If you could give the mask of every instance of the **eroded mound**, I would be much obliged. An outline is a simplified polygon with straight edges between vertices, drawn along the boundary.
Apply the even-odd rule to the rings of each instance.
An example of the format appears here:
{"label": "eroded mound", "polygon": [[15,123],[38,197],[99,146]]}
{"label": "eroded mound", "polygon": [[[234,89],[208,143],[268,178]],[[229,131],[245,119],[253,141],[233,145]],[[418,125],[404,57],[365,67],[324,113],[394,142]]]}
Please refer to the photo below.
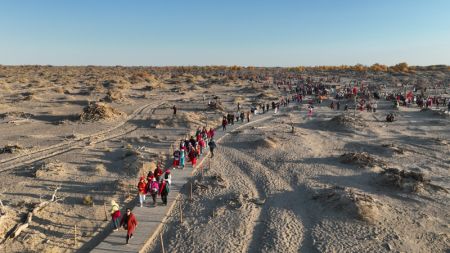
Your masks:
{"label": "eroded mound", "polygon": [[41,164],[35,168],[34,175],[36,178],[40,178],[44,179],[49,178],[56,176],[64,175],[65,172],[67,168],[67,164],[57,161],[46,161]]}
{"label": "eroded mound", "polygon": [[206,120],[204,115],[199,113],[193,112],[183,112],[185,113],[181,113],[175,117],[171,117],[159,120],[154,123],[153,127],[158,129],[170,127],[186,127],[190,129],[191,128],[197,126],[201,126],[206,124]]}
{"label": "eroded mound", "polygon": [[80,120],[85,121],[111,120],[122,116],[124,113],[119,111],[115,109],[109,105],[101,102],[93,102],[86,106],[83,110],[83,111],[80,115]]}
{"label": "eroded mound", "polygon": [[344,212],[351,217],[366,221],[372,223],[378,220],[382,206],[381,202],[369,195],[350,188],[344,187],[336,186],[319,190],[314,194],[313,199],[323,202],[327,206],[332,208],[337,211]]}
{"label": "eroded mound", "polygon": [[351,164],[355,164],[363,167],[366,166],[384,165],[385,164],[381,161],[373,157],[366,152],[356,153],[352,152],[350,153],[346,153],[342,155],[341,154],[340,160],[342,163]]}
{"label": "eroded mound", "polygon": [[343,114],[336,116],[329,120],[327,125],[332,128],[336,128],[340,130],[346,130],[354,129],[363,128],[368,126],[364,120],[360,117],[357,114],[356,117],[351,114]]}
{"label": "eroded mound", "polygon": [[101,100],[107,102],[123,101],[124,99],[124,97],[121,91],[116,89],[109,89],[105,97]]}
{"label": "eroded mound", "polygon": [[442,191],[449,193],[445,188],[432,184],[430,178],[422,172],[411,171],[407,170],[403,170],[396,168],[388,168],[383,170],[380,174],[384,183],[407,192],[414,192],[419,193],[425,191]]}

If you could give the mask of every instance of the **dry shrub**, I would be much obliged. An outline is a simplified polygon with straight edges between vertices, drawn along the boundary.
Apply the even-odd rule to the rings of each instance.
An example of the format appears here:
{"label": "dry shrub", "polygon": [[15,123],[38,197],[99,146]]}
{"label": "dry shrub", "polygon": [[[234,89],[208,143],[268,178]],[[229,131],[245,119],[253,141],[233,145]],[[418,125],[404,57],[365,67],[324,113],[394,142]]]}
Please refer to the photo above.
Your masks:
{"label": "dry shrub", "polygon": [[91,206],[95,203],[93,201],[93,197],[89,195],[87,195],[83,197],[82,203],[85,205]]}
{"label": "dry shrub", "polygon": [[124,113],[119,111],[115,109],[109,105],[101,102],[90,102],[89,105],[84,108],[82,113],[80,115],[80,120],[85,121],[111,120],[115,119],[124,115]]}
{"label": "dry shrub", "polygon": [[124,100],[124,97],[121,91],[117,89],[109,89],[105,97],[102,100],[102,101],[109,102],[121,101]]}
{"label": "dry shrub", "polygon": [[356,153],[350,152],[352,153],[346,153],[342,155],[341,154],[340,160],[342,163],[351,164],[355,164],[361,166],[368,166],[383,165],[385,164],[381,161],[374,158],[367,153],[366,152]]}
{"label": "dry shrub", "polygon": [[354,189],[345,187],[334,186],[329,188],[321,189],[314,194],[313,199],[317,200],[322,201],[327,209],[330,207],[335,210],[345,213],[352,217],[371,223],[375,223],[378,219],[382,206],[381,202],[369,195],[358,191]]}
{"label": "dry shrub", "polygon": [[8,113],[4,113],[0,114],[0,118],[4,119],[7,118],[29,118],[34,116],[34,115],[30,113],[20,112],[6,112]]}
{"label": "dry shrub", "polygon": [[32,92],[26,92],[22,94],[22,100],[25,101],[37,101],[40,99]]}
{"label": "dry shrub", "polygon": [[43,163],[38,166],[37,167],[34,172],[34,177],[39,178],[45,179],[54,176],[62,175],[66,170],[67,165],[61,162],[57,161],[44,161]]}
{"label": "dry shrub", "polygon": [[8,144],[6,145],[2,148],[0,148],[0,154],[7,153],[8,153],[12,154],[17,152],[21,152],[24,148],[19,145],[15,144],[15,145]]}
{"label": "dry shrub", "polygon": [[115,78],[103,81],[103,85],[105,88],[114,89],[112,88],[119,89],[129,89],[131,86],[130,82],[122,77],[113,77]]}
{"label": "dry shrub", "polygon": [[104,165],[104,164],[99,163],[101,164],[97,164],[92,167],[92,171],[99,175],[101,175],[106,174],[107,170],[105,166]]}
{"label": "dry shrub", "polygon": [[407,192],[414,192],[419,193],[425,191],[443,191],[448,193],[447,189],[431,183],[431,179],[422,172],[418,172],[398,169],[396,168],[388,168],[383,170],[380,174],[382,178],[383,183],[394,187]]}
{"label": "dry shrub", "polygon": [[399,147],[392,143],[388,143],[390,144],[382,144],[382,147],[384,147],[388,148],[394,152],[398,154],[404,154],[405,152],[405,150],[403,148]]}
{"label": "dry shrub", "polygon": [[65,91],[64,90],[62,87],[56,87],[52,90],[55,92],[59,94],[64,94]]}

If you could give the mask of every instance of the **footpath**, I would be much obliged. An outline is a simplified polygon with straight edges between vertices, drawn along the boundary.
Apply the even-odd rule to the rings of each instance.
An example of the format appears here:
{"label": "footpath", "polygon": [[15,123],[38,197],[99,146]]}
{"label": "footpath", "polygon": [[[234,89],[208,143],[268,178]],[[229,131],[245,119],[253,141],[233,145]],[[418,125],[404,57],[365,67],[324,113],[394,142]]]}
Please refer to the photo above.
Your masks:
{"label": "footpath", "polygon": [[[172,175],[172,184],[168,198],[168,202],[166,206],[162,206],[160,198],[158,200],[158,205],[154,208],[151,203],[152,201],[149,195],[145,202],[144,207],[139,207],[137,202],[129,204],[133,206],[132,211],[136,217],[138,224],[133,237],[127,246],[125,243],[126,231],[122,229],[114,233],[111,226],[106,227],[108,234],[105,239],[90,251],[95,253],[118,252],[144,252],[153,243],[159,240],[160,232],[170,212],[176,205],[177,199],[182,197],[182,193],[183,187],[186,187],[189,180],[196,171],[209,157],[209,148],[198,160],[197,168],[193,168],[186,160],[186,165],[184,169],[171,169]],[[220,148],[220,141],[229,133],[240,128],[268,119],[275,115],[272,110],[263,114],[253,115],[250,122],[243,123],[239,122],[232,125],[228,125],[226,131],[222,131],[222,127],[216,129],[215,138],[217,144]]]}

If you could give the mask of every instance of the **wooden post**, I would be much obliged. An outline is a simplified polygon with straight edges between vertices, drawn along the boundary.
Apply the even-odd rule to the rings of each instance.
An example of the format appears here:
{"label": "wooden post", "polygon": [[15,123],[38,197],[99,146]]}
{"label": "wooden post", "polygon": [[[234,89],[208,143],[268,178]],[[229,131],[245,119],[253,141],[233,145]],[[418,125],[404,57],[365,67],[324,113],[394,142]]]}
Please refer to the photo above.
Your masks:
{"label": "wooden post", "polygon": [[164,245],[163,240],[162,233],[160,234],[160,238],[161,244],[162,252],[165,253]]}
{"label": "wooden post", "polygon": [[192,190],[193,192],[192,181],[190,184],[190,191],[189,198],[192,202]]}
{"label": "wooden post", "polygon": [[179,206],[180,218],[180,223],[183,223],[183,214],[182,205],[181,202]]}
{"label": "wooden post", "polygon": [[108,221],[108,218],[106,206],[106,202],[104,202],[104,207],[105,221]]}
{"label": "wooden post", "polygon": [[77,244],[77,226],[75,223],[74,230],[74,245],[76,248]]}
{"label": "wooden post", "polygon": [[201,180],[203,180],[204,174],[204,167],[202,163],[200,170],[201,172]]}

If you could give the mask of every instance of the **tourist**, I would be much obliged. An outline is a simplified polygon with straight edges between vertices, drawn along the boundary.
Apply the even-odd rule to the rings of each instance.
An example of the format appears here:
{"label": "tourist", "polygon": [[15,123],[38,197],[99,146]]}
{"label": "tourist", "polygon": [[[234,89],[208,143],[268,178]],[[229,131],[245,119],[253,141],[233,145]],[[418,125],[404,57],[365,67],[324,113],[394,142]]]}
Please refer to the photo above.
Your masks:
{"label": "tourist", "polygon": [[110,213],[112,218],[113,226],[113,231],[118,231],[119,227],[120,227],[120,223],[119,219],[121,215],[120,209],[119,205],[114,201],[116,200],[111,200],[111,208]]}
{"label": "tourist", "polygon": [[171,181],[171,177],[170,170],[166,170],[164,177],[160,185],[159,192],[160,195],[163,203],[163,205],[167,205],[167,197],[170,190],[169,185],[170,187]]}
{"label": "tourist", "polygon": [[149,191],[153,201],[153,205],[156,206],[156,199],[159,189],[159,184],[155,177],[153,178],[150,184],[150,188]]}
{"label": "tourist", "polygon": [[151,182],[154,177],[154,175],[153,171],[149,171],[147,175],[147,185],[146,189],[150,189],[149,188],[148,186],[149,182]]}
{"label": "tourist", "polygon": [[226,116],[223,116],[222,124],[222,128],[224,132],[226,129],[226,127],[228,123]]}
{"label": "tourist", "polygon": [[214,140],[215,139],[211,139],[209,143],[208,143],[210,150],[211,154],[211,158],[214,157],[214,149],[216,148],[216,144]]}
{"label": "tourist", "polygon": [[136,219],[134,214],[132,213],[130,208],[128,208],[126,209],[126,213],[122,218],[120,224],[122,226],[127,230],[126,243],[127,245],[129,242],[129,238],[130,240],[133,236],[134,231],[138,225],[138,223]]}
{"label": "tourist", "polygon": [[216,131],[212,128],[210,128],[210,130],[208,132],[208,139],[210,139],[214,138],[215,132]]}
{"label": "tourist", "polygon": [[197,154],[197,149],[196,151],[195,147],[191,146],[191,149],[189,153],[189,158],[191,162],[193,169],[196,166],[198,153]]}
{"label": "tourist", "polygon": [[139,197],[140,207],[143,207],[143,204],[145,200],[146,193],[146,187],[145,178],[142,176],[139,181],[138,186],[137,184]]}
{"label": "tourist", "polygon": [[154,171],[154,176],[156,180],[156,181],[160,181],[160,177],[162,176],[163,172],[162,167],[161,169],[161,164],[159,161],[158,163],[155,170]]}
{"label": "tourist", "polygon": [[182,143],[182,147],[180,149],[180,168],[183,169],[185,165],[186,149],[185,145],[183,144],[185,143]]}
{"label": "tourist", "polygon": [[173,156],[173,167],[174,169],[179,167],[180,163],[180,149],[179,151],[178,149],[174,151]]}
{"label": "tourist", "polygon": [[177,112],[177,107],[175,105],[172,107],[173,111],[173,115],[175,116]]}

